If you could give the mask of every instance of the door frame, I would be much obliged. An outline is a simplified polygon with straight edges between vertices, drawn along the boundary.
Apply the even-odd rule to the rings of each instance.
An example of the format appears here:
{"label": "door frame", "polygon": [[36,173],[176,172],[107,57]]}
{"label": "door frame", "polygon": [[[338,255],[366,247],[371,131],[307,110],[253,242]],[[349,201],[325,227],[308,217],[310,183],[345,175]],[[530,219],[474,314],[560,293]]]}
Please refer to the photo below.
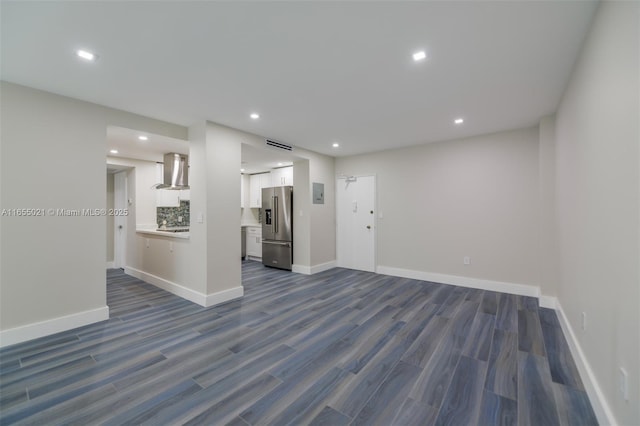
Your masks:
{"label": "door frame", "polygon": [[378,268],[377,243],[378,213],[377,176],[374,172],[370,174],[344,175],[338,175],[335,182],[336,206],[336,262],[337,266],[341,267],[340,253],[340,249],[338,245],[338,236],[340,227],[339,220],[340,222],[340,217],[338,209],[338,185],[343,184],[345,179],[356,178],[366,178],[370,177],[373,178],[373,203],[374,207],[373,228],[373,272],[377,274]]}
{"label": "door frame", "polygon": [[[124,268],[126,265],[127,228],[127,215],[114,215],[114,253],[113,268]],[[125,170],[114,173],[114,210],[128,209],[128,195],[127,191],[128,181],[128,171]]]}

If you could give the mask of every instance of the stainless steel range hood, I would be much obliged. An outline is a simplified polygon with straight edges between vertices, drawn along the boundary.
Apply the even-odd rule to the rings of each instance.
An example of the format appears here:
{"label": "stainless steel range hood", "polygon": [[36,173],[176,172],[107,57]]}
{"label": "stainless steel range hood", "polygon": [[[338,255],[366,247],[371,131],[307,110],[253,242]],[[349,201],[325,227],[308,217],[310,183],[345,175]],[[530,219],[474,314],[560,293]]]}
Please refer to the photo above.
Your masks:
{"label": "stainless steel range hood", "polygon": [[177,153],[168,153],[164,155],[164,162],[163,183],[155,185],[155,189],[167,189],[174,190],[189,189],[188,180],[188,157],[189,156]]}

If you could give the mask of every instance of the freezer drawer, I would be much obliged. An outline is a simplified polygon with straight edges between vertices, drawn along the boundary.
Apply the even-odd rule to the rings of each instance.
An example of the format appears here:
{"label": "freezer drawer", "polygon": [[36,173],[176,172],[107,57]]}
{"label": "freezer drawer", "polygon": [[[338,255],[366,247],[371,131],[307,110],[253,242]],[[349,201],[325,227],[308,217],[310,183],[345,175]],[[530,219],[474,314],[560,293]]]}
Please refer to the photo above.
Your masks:
{"label": "freezer drawer", "polygon": [[266,266],[289,270],[292,270],[292,242],[278,241],[262,240],[262,263]]}

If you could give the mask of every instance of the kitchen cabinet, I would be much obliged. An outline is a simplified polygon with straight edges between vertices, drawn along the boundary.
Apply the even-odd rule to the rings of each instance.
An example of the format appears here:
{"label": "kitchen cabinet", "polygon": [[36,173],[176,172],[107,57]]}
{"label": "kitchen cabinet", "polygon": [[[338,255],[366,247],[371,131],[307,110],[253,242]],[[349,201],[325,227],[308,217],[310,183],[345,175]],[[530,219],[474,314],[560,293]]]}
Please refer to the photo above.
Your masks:
{"label": "kitchen cabinet", "polygon": [[271,186],[286,186],[293,185],[293,166],[288,166],[290,167],[285,167],[273,169],[271,173]]}
{"label": "kitchen cabinet", "polygon": [[251,258],[257,259],[261,259],[262,255],[262,231],[261,227],[250,226],[245,228],[247,229],[246,236],[246,255]]}
{"label": "kitchen cabinet", "polygon": [[261,196],[262,188],[271,187],[271,173],[262,173],[260,174],[256,174],[250,175],[249,180],[249,197],[250,195],[249,206],[251,208],[262,208],[262,201]]}
{"label": "kitchen cabinet", "polygon": [[190,190],[178,190],[156,189],[156,207],[180,207],[180,201],[190,201]]}

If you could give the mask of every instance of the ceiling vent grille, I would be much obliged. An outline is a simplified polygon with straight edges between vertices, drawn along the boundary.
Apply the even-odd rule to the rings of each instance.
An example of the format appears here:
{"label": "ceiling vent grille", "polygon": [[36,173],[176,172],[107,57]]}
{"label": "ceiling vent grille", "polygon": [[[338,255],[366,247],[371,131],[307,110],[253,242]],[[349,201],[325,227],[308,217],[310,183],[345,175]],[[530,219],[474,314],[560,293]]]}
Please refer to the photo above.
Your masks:
{"label": "ceiling vent grille", "polygon": [[293,147],[279,142],[267,139],[265,140],[267,145],[276,148],[284,150],[291,151],[293,150]]}

